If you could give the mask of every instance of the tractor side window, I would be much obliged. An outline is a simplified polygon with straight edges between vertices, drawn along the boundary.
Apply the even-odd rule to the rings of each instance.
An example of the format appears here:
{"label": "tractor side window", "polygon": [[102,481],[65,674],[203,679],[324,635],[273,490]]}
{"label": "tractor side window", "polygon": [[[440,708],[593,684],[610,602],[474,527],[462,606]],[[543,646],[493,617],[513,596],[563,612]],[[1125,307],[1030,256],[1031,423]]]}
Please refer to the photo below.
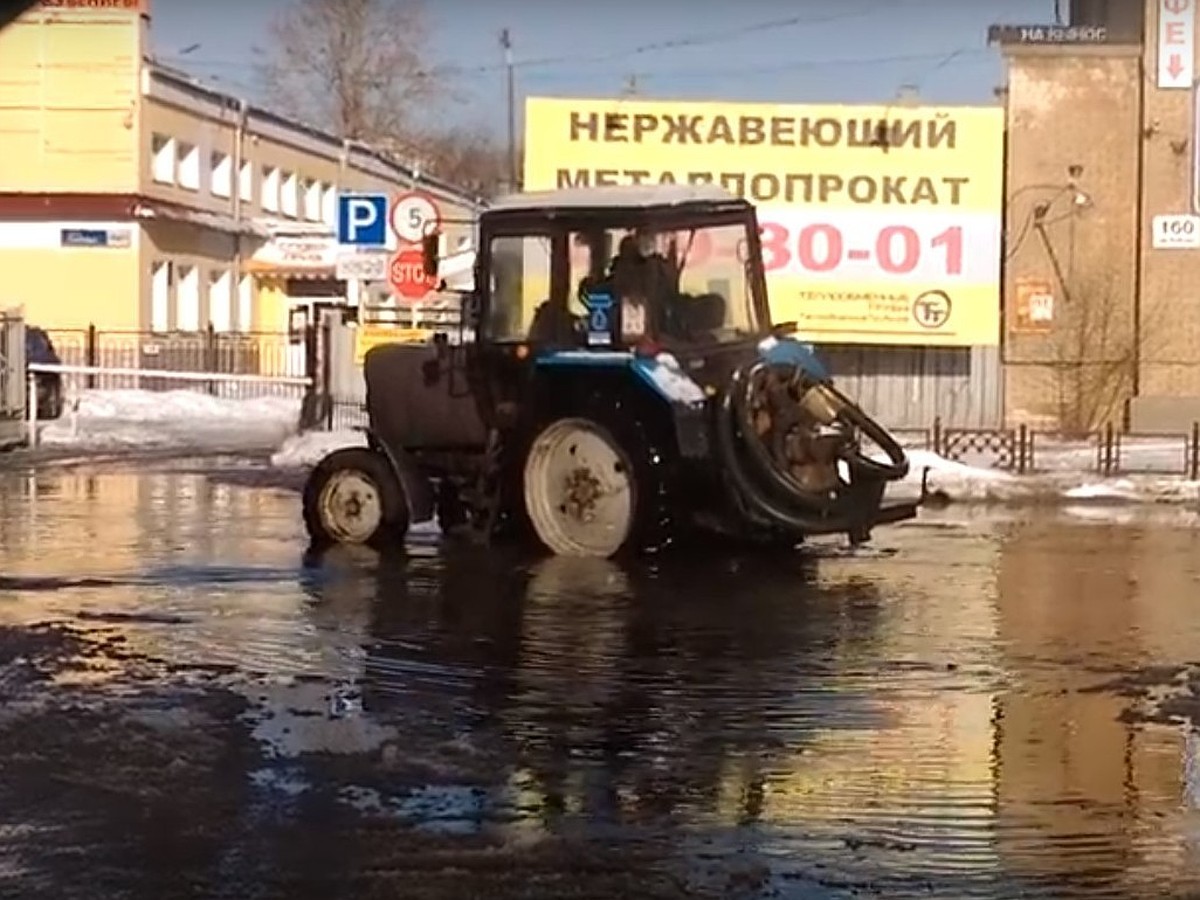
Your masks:
{"label": "tractor side window", "polygon": [[700,340],[722,339],[753,332],[757,324],[752,287],[747,275],[745,261],[746,231],[742,224],[701,228],[674,234],[679,270],[678,295],[672,304],[671,317],[672,329],[681,339]]}
{"label": "tractor side window", "polygon": [[519,342],[527,339],[535,316],[541,306],[550,299],[550,284],[551,243],[549,237],[532,235],[496,237],[490,244],[491,267],[490,301],[488,315],[489,332],[496,342]]}

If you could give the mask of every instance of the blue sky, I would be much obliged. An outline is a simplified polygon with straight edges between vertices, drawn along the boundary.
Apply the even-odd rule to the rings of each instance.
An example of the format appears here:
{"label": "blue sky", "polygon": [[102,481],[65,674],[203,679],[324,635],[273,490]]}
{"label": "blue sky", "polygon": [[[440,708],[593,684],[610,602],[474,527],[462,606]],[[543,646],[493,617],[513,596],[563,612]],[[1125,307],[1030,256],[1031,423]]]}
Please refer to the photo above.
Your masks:
{"label": "blue sky", "polygon": [[[505,26],[511,30],[518,70],[518,95],[607,96],[626,90],[632,77],[638,94],[651,98],[710,99],[779,102],[888,102],[903,84],[916,84],[923,99],[935,103],[989,103],[1004,77],[998,51],[985,43],[989,23],[1042,24],[1054,21],[1055,0],[745,0],[732,4],[712,4],[696,0],[611,0],[594,4],[573,0],[425,0],[433,33],[429,49],[430,65],[460,64],[473,70],[458,83],[466,100],[448,113],[457,121],[504,130],[505,88],[498,34]],[[153,0],[152,42],[156,53],[166,61],[239,92],[254,92],[252,57],[266,39],[266,22],[289,0]]]}

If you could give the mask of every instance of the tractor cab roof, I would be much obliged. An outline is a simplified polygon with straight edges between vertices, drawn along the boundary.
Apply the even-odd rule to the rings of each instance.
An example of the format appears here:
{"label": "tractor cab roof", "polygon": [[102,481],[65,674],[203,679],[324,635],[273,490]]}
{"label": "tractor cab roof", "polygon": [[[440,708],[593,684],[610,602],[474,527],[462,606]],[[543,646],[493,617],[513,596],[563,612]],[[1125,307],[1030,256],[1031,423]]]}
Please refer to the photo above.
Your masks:
{"label": "tractor cab roof", "polygon": [[555,190],[518,193],[498,198],[481,214],[481,221],[494,223],[513,220],[528,222],[534,219],[567,219],[575,221],[611,222],[650,221],[662,219],[676,220],[694,216],[704,217],[732,213],[743,214],[754,207],[749,202],[716,185],[708,184],[687,185],[667,184],[568,188]]}

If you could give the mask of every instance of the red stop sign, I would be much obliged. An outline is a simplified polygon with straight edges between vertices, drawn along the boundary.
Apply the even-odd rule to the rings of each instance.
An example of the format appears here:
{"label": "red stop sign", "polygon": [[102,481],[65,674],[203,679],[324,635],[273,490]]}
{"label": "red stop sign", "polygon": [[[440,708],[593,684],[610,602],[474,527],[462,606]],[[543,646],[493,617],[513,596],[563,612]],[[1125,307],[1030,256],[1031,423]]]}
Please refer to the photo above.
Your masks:
{"label": "red stop sign", "polygon": [[407,247],[394,254],[389,263],[388,276],[389,286],[394,294],[411,299],[418,300],[424,297],[437,286],[437,279],[426,274],[424,270],[424,259],[422,251],[419,247]]}

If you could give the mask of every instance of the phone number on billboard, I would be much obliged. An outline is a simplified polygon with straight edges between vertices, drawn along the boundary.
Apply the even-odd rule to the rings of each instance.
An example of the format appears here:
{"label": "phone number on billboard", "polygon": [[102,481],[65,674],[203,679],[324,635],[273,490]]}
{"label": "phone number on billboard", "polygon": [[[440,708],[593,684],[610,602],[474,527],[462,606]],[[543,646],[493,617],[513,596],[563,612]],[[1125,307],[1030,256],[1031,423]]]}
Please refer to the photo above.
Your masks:
{"label": "phone number on billboard", "polygon": [[767,221],[760,228],[764,270],[769,273],[795,267],[810,273],[830,273],[843,268],[847,263],[875,269],[883,275],[906,276],[920,271],[928,276],[951,277],[962,275],[964,239],[962,226],[949,226],[932,235],[925,235],[909,225],[889,225],[864,238],[859,228],[851,238],[837,225],[829,223],[812,223],[794,230],[782,224]]}

